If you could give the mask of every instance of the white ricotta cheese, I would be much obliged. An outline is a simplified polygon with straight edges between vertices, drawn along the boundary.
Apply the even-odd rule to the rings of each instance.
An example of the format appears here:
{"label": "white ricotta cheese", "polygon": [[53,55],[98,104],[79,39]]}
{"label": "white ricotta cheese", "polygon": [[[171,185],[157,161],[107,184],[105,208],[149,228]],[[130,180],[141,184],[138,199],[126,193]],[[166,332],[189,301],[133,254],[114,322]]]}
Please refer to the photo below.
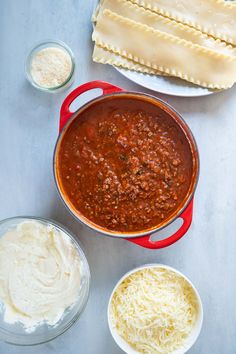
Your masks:
{"label": "white ricotta cheese", "polygon": [[66,309],[76,302],[80,288],[80,276],[81,262],[76,248],[66,234],[51,225],[45,225],[39,222],[33,221],[27,221],[20,224],[14,229],[9,231],[0,238],[0,300],[3,304],[5,309],[4,320],[9,323],[21,322],[27,331],[33,331],[40,324],[44,322],[50,325],[55,325],[63,315]]}

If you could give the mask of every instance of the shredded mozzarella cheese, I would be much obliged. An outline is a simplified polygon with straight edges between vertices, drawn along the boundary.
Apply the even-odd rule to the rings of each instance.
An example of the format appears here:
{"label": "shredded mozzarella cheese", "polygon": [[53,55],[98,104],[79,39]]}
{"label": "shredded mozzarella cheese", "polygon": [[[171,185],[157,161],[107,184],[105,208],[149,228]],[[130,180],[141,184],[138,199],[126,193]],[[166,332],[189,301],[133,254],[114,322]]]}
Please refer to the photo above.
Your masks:
{"label": "shredded mozzarella cheese", "polygon": [[189,335],[196,322],[198,309],[198,303],[196,295],[191,286],[184,278],[173,271],[168,269],[157,267],[150,267],[138,271],[130,275],[122,281],[115,292],[112,298],[110,309],[111,320],[119,335],[137,351],[141,353],[150,354],[167,354],[171,353],[175,350],[181,348]]}

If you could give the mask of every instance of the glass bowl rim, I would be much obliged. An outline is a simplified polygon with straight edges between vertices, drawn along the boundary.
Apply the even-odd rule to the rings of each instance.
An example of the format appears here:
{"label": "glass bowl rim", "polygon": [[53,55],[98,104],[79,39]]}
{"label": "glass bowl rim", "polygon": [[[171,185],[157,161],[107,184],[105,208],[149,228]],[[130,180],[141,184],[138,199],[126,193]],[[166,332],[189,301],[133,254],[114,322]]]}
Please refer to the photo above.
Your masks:
{"label": "glass bowl rim", "polygon": [[[80,305],[71,319],[66,324],[61,327],[56,324],[54,329],[52,325],[52,329],[56,332],[52,334],[50,330],[50,335],[40,334],[35,334],[34,332],[22,334],[15,334],[4,329],[0,327],[0,340],[6,343],[19,346],[33,346],[43,344],[48,342],[58,337],[68,330],[81,316],[87,304],[89,296],[90,290],[91,275],[90,270],[89,264],[80,243],[72,232],[70,231],[63,225],[58,222],[48,218],[32,216],[16,216],[7,218],[0,220],[0,229],[6,223],[10,223],[19,220],[19,223],[24,221],[31,220],[53,225],[55,227],[66,234],[75,246],[79,255],[79,256],[84,268],[85,283],[84,284],[84,292],[82,300]],[[76,303],[70,308],[73,309]],[[63,324],[63,317],[62,322]]]}
{"label": "glass bowl rim", "polygon": [[[45,39],[45,40],[40,42],[30,49],[29,53],[25,61],[25,71],[26,77],[29,83],[36,88],[42,91],[47,92],[51,92],[51,93],[60,91],[60,89],[63,89],[73,79],[75,71],[75,58],[73,53],[69,46],[67,44],[60,40],[49,39]],[[62,48],[63,50],[67,52],[71,59],[72,64],[71,71],[69,75],[65,81],[61,84],[56,86],[50,87],[44,87],[37,84],[34,80],[31,74],[30,69],[31,62],[35,54],[39,51],[41,47],[50,47],[50,45],[53,46]]]}

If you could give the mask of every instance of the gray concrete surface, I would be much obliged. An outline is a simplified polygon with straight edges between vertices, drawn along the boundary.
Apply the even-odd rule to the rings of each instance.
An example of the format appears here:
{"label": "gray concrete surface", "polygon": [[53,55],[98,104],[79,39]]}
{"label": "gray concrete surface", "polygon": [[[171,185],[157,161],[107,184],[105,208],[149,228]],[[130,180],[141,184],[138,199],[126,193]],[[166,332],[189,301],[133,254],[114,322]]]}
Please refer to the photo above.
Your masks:
{"label": "gray concrete surface", "polygon": [[191,229],[183,239],[169,248],[156,251],[145,250],[124,240],[117,240],[97,234],[81,226],[68,212],[59,199],[54,183],[52,169],[52,160],[53,150],[58,133],[58,126],[60,105],[70,90],[56,95],[51,95],[39,92],[27,83],[24,72],[24,61],[31,47],[44,39],[53,38],[65,41],[75,53],[77,67],[75,81],[72,88],[86,81],[97,79],[107,80],[128,89],[149,92],[125,79],[112,68],[92,63],[91,58],[92,47],[90,18],[95,1],[69,0],[43,0],[39,1],[21,0],[0,0],[0,159],[0,219],[18,215],[35,215],[54,219],[62,223],[74,232],[81,241],[91,267],[92,279],[91,293],[87,307],[80,320],[62,336],[47,344],[34,347],[16,347],[0,342],[0,354],[120,354],[121,350],[115,344],[108,330],[106,315],[107,302],[114,285],[123,274],[134,267],[145,263],[160,262],[173,266],[186,274],[198,288],[203,301],[205,316],[201,335],[189,354],[236,354],[236,234],[236,103],[235,98],[236,88],[209,97],[190,99],[171,97],[155,94],[167,101],[179,111],[192,129],[199,147],[201,162],[201,174],[195,198],[194,219]]}

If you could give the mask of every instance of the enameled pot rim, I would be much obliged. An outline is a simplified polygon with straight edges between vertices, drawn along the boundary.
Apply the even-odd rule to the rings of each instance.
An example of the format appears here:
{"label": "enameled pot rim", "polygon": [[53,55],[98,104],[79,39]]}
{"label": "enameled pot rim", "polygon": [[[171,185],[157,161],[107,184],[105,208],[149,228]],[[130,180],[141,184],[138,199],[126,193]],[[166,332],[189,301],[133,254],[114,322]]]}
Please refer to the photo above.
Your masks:
{"label": "enameled pot rim", "polygon": [[[198,182],[200,165],[198,148],[194,137],[190,129],[187,124],[178,112],[174,108],[164,101],[152,95],[140,92],[132,91],[123,91],[119,92],[116,92],[99,96],[87,102],[72,114],[70,118],[62,129],[57,139],[54,150],[53,159],[53,170],[55,183],[60,197],[64,204],[73,216],[84,225],[101,234],[117,238],[124,238],[124,239],[141,237],[153,234],[165,228],[176,220],[186,209],[193,198]],[[82,112],[95,103],[107,98],[111,98],[118,95],[129,96],[138,96],[144,99],[156,102],[160,104],[159,108],[167,113],[176,123],[183,132],[190,146],[194,162],[195,159],[195,166],[193,166],[193,175],[195,177],[189,189],[191,190],[186,200],[181,208],[177,209],[176,213],[173,214],[171,218],[163,222],[160,226],[134,232],[125,232],[109,230],[92,222],[75,209],[68,199],[63,193],[60,188],[57,176],[57,165],[56,161],[60,143],[67,129],[73,121],[79,117]]]}

